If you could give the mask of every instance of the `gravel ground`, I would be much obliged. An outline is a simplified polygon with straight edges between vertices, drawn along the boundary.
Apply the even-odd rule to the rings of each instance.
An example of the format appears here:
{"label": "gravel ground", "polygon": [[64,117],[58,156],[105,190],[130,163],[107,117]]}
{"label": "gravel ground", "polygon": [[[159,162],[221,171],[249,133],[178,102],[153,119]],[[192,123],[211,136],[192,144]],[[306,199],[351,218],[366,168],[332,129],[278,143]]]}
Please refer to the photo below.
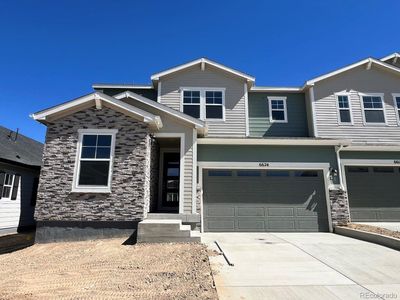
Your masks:
{"label": "gravel ground", "polygon": [[400,232],[398,231],[394,231],[379,227],[368,225],[351,223],[346,226],[353,229],[365,231],[379,234],[400,239]]}
{"label": "gravel ground", "polygon": [[0,255],[0,299],[160,299],[217,299],[217,294],[214,287],[206,247],[201,244],[143,244],[131,246],[122,245],[123,240],[118,239],[83,242],[39,244],[12,253]]}

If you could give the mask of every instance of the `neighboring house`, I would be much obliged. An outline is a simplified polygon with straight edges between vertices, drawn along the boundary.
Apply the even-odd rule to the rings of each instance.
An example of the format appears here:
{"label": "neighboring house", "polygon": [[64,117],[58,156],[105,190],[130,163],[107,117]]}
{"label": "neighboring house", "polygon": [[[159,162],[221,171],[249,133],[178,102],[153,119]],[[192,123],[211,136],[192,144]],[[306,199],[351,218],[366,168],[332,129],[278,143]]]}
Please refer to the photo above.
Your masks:
{"label": "neighboring house", "polygon": [[4,127],[0,126],[0,235],[22,231],[34,227],[34,212],[36,200],[40,169],[42,160],[43,144]]}
{"label": "neighboring house", "polygon": [[399,55],[395,54],[380,60],[370,58],[306,82],[303,87],[256,87],[254,77],[207,59],[202,58],[153,75],[149,85],[93,84],[94,92],[66,103],[35,113],[32,118],[48,126],[36,215],[39,241],[84,238],[113,235],[136,229],[139,221],[146,219],[152,220],[140,223],[159,228],[165,226],[159,219],[177,219],[205,231],[332,231],[333,226],[351,221],[400,221],[400,203],[396,189],[400,176],[400,80]]}

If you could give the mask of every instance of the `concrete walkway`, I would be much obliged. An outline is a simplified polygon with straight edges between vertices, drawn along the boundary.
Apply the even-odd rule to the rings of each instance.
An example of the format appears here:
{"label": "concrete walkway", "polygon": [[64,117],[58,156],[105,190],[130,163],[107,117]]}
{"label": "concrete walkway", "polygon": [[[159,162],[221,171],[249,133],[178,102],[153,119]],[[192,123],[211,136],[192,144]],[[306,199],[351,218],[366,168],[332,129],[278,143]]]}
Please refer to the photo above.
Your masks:
{"label": "concrete walkway", "polygon": [[204,233],[201,240],[212,249],[217,249],[214,242],[216,240],[233,263],[233,267],[228,265],[222,255],[210,257],[211,264],[218,293],[221,300],[228,299],[322,299],[326,300],[335,299],[400,299],[400,252],[388,248],[365,242],[329,233]]}
{"label": "concrete walkway", "polygon": [[379,227],[394,231],[400,231],[400,222],[356,222],[356,224],[368,225],[372,226]]}

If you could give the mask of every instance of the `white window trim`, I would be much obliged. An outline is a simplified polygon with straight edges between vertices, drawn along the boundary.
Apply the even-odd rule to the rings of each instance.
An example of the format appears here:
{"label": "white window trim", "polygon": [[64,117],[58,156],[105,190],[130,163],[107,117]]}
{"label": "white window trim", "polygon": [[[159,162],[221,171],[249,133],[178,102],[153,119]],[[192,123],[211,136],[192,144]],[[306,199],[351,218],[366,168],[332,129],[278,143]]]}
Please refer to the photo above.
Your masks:
{"label": "white window trim", "polygon": [[[206,121],[221,122],[225,122],[225,93],[226,89],[224,88],[212,87],[180,87],[180,111],[183,112],[183,105],[184,107],[183,99],[183,95],[184,91],[199,91],[200,93],[200,120]],[[213,91],[222,92],[222,119],[218,118],[206,118],[206,99],[205,95],[206,91]],[[196,104],[184,104],[187,105],[198,105]],[[221,106],[218,104],[213,104],[216,106]],[[214,105],[212,104],[207,104],[210,105]]]}
{"label": "white window trim", "polygon": [[[74,169],[74,174],[72,186],[72,192],[87,193],[111,193],[112,172],[113,168],[114,159],[115,145],[116,134],[118,131],[118,129],[78,129],[78,138],[76,158]],[[94,135],[105,134],[112,136],[111,144],[109,172],[108,178],[108,182],[107,186],[79,186],[78,184],[79,180],[80,168],[81,155],[82,141],[83,135],[88,134],[96,134]]]}
{"label": "white window trim", "polygon": [[[360,103],[362,112],[363,122],[364,126],[387,126],[387,118],[386,114],[384,97],[384,93],[358,93],[358,94],[360,98]],[[376,123],[366,122],[365,113],[366,110],[382,110],[384,116],[385,122],[380,123]],[[382,102],[382,108],[380,109],[381,108],[366,109],[364,108],[363,99],[364,96],[380,97]]]}
{"label": "white window trim", "polygon": [[8,172],[4,172],[4,174],[6,177],[7,174],[11,176],[11,184],[9,185],[7,184],[6,186],[5,182],[6,178],[4,177],[3,186],[3,190],[1,191],[3,195],[4,190],[4,187],[10,187],[10,192],[8,197],[5,197],[4,198],[2,194],[1,196],[0,202],[2,200],[11,200],[13,189],[15,177],[15,174],[10,173]]}
{"label": "white window trim", "polygon": [[400,125],[400,118],[399,114],[400,108],[397,107],[396,97],[397,98],[399,98],[400,97],[400,93],[392,93],[394,107],[397,121],[397,124]]}
{"label": "white window trim", "polygon": [[[339,92],[341,93],[335,93],[336,104],[338,116],[338,125],[345,125],[349,126],[350,125],[354,125],[353,114],[352,110],[351,97],[351,93],[343,92]],[[347,96],[348,100],[349,106],[348,110],[350,111],[350,116],[351,122],[341,122],[340,115],[340,110],[345,110],[347,109],[340,108],[339,105],[339,96]]]}
{"label": "white window trim", "polygon": [[[270,123],[288,123],[287,108],[287,100],[286,102],[287,97],[277,96],[268,96],[269,115],[269,119]],[[284,105],[284,110],[283,108],[284,114],[284,120],[273,120],[272,115],[272,101],[275,100],[279,100],[283,101]],[[280,109],[275,109],[273,110],[282,111],[281,109]]]}

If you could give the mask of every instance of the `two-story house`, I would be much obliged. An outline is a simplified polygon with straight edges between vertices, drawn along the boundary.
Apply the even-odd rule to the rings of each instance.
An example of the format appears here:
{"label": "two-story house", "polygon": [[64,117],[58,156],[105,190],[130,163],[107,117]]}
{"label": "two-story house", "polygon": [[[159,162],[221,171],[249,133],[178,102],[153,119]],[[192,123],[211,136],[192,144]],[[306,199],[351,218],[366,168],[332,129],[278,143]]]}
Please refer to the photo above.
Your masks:
{"label": "two-story house", "polygon": [[93,84],[93,93],[33,114],[33,118],[48,126],[36,209],[37,241],[77,239],[130,234],[138,228],[140,241],[174,240],[194,240],[193,235],[185,224],[202,231],[248,231],[332,231],[333,226],[351,221],[400,221],[400,203],[395,186],[400,180],[400,58],[397,53],[380,60],[369,58],[306,82],[303,87],[270,87],[256,86],[254,77],[207,59],[203,58],[152,75],[149,85]]}

